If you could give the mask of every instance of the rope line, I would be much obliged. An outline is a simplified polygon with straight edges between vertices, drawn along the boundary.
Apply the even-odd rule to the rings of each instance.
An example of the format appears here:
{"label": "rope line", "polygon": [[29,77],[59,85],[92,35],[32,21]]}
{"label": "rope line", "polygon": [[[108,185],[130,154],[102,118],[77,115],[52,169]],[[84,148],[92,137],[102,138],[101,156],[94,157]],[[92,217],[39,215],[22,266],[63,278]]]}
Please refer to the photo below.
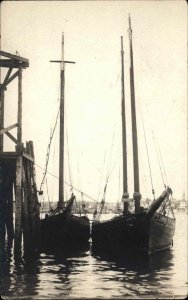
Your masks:
{"label": "rope line", "polygon": [[109,158],[107,166],[107,179],[109,176],[111,163],[112,153],[113,143],[114,141],[115,129],[114,130],[112,138],[112,142],[111,145]]}
{"label": "rope line", "polygon": [[163,184],[166,189],[166,185],[164,179],[162,170],[161,165],[160,158],[159,160],[159,155],[156,143],[154,136],[153,131],[152,132],[153,137],[156,153],[158,162],[160,170],[163,183]]}
{"label": "rope line", "polygon": [[69,149],[68,136],[67,127],[66,129],[66,134],[67,144],[67,148],[68,162],[69,176],[70,183],[72,186],[72,178],[71,171],[70,160]]}
{"label": "rope line", "polygon": [[48,200],[49,205],[50,207],[50,200],[49,196],[48,187],[47,176],[46,179],[46,188]]}
{"label": "rope line", "polygon": [[40,187],[40,192],[42,189],[42,187],[44,183],[46,177],[48,164],[49,163],[49,159],[51,147],[52,140],[54,135],[57,124],[58,119],[60,111],[60,107],[59,106],[58,112],[56,118],[55,124],[52,132],[50,136],[50,141],[48,145],[47,150],[46,160],[45,169],[44,169],[45,171],[43,175],[43,176]]}
{"label": "rope line", "polygon": [[[97,200],[88,195],[80,190],[76,188],[72,185],[64,181],[65,184],[69,186],[74,190],[80,193],[93,201],[97,202]],[[59,177],[52,173],[48,171],[46,171],[46,173],[57,179],[59,179]],[[40,166],[39,165],[35,163],[35,165],[39,168],[43,170],[46,170]]]}
{"label": "rope line", "polygon": [[99,184],[99,188],[97,196],[97,200],[98,200],[101,192],[102,186],[102,181],[104,170],[105,163],[106,159],[106,149],[105,152],[103,162],[102,172],[100,172],[101,174],[100,183]]}
{"label": "rope line", "polygon": [[166,183],[167,186],[168,184],[168,182],[166,173],[163,161],[160,149],[159,144],[157,140],[156,138],[156,140],[159,152],[159,155],[160,157],[163,170]]}
{"label": "rope line", "polygon": [[141,113],[142,125],[143,125],[144,137],[146,148],[148,162],[150,175],[151,186],[152,188],[152,193],[154,197],[154,201],[155,199],[155,193],[153,183],[152,177],[151,166],[149,156],[148,147],[146,137],[145,129],[142,115],[142,111]]}

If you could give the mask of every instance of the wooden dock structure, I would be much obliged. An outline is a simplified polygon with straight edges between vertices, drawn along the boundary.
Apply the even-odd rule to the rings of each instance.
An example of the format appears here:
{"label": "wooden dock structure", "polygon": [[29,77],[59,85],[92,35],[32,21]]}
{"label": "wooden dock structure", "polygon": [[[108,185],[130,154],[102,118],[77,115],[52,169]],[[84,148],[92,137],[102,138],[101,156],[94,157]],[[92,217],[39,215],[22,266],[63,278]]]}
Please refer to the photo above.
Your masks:
{"label": "wooden dock structure", "polygon": [[[35,177],[34,154],[33,141],[26,142],[24,147],[22,140],[22,75],[23,69],[29,68],[29,60],[25,58],[2,51],[0,51],[0,67],[5,74],[4,79],[0,85],[0,245],[7,235],[8,240],[14,239],[14,253],[20,252],[22,241],[22,234],[23,236],[24,254],[26,255],[37,250],[38,246],[40,230],[40,208],[38,200],[37,189]],[[7,87],[14,79],[18,79],[17,122],[6,127],[4,123],[5,103],[5,94]],[[5,134],[15,145],[15,151],[4,151],[4,138]],[[17,128],[17,137],[10,133],[13,128]],[[13,206],[15,200],[15,223],[13,219]]]}

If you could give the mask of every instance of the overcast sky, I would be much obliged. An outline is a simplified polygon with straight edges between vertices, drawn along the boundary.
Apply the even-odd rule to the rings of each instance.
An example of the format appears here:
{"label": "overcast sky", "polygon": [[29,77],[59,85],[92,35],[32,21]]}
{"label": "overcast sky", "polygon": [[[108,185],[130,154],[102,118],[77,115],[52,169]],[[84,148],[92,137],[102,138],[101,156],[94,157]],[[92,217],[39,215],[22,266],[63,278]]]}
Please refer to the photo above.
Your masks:
{"label": "overcast sky", "polygon": [[[46,155],[51,129],[54,125],[59,105],[60,70],[58,64],[51,64],[50,60],[61,58],[61,36],[63,31],[65,38],[65,60],[75,60],[76,65],[67,65],[65,77],[66,125],[68,136],[68,148],[66,139],[66,161],[65,180],[92,197],[100,200],[108,175],[109,179],[107,190],[106,201],[116,201],[121,198],[122,190],[121,124],[121,84],[120,35],[124,36],[125,66],[125,82],[129,180],[129,190],[131,197],[133,192],[132,148],[130,112],[129,63],[128,16],[130,12],[132,21],[135,74],[135,86],[138,126],[138,135],[141,194],[151,197],[151,187],[142,122],[143,118],[150,158],[153,184],[158,196],[163,190],[163,183],[152,135],[159,146],[167,178],[166,182],[170,185],[176,198],[182,198],[183,192],[187,193],[187,134],[186,130],[187,120],[187,75],[186,71],[187,49],[187,14],[186,1],[56,1],[1,1],[1,50],[14,54],[18,52],[20,56],[28,58],[30,65],[23,73],[23,141],[33,140],[34,144],[38,188],[41,181]],[[5,125],[15,124],[17,108],[17,84],[16,80],[9,85],[6,94]],[[58,177],[58,127],[51,148],[49,171]],[[50,200],[57,201],[58,179],[48,174],[48,186]],[[6,138],[5,145],[6,150],[15,148]],[[66,187],[66,197],[70,195],[70,188]]]}

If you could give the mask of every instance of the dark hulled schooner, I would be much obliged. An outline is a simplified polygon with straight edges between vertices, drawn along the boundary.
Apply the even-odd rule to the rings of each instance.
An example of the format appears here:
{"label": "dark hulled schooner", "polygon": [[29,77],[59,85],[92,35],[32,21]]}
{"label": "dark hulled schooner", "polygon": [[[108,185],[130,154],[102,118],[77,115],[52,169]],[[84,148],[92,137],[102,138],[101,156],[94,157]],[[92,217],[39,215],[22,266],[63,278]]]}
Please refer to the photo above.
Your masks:
{"label": "dark hulled schooner", "polygon": [[60,81],[61,81],[60,98],[60,125],[59,148],[59,194],[58,205],[56,209],[49,212],[44,219],[41,220],[41,247],[42,251],[49,249],[55,249],[60,247],[66,248],[74,246],[82,247],[84,245],[88,242],[90,235],[90,226],[89,219],[85,216],[81,216],[75,215],[71,212],[75,199],[74,193],[66,203],[64,200],[64,108],[65,104],[64,97],[65,69],[64,67],[65,63],[75,63],[70,61],[64,61],[64,35],[62,35],[62,61],[51,61],[53,62],[57,62],[61,64]]}
{"label": "dark hulled schooner", "polygon": [[[133,58],[132,35],[131,23],[130,16],[129,19],[129,31],[130,53],[130,80],[131,102],[132,131],[133,153],[134,183],[134,192],[133,196],[134,204],[134,212],[129,212],[129,199],[127,179],[127,159],[126,128],[125,107],[124,84],[124,61],[123,38],[121,36],[121,54],[122,76],[122,140],[123,172],[123,194],[122,199],[124,208],[122,213],[107,221],[100,221],[100,218],[95,218],[92,224],[92,233],[93,249],[107,249],[108,252],[114,249],[124,249],[130,251],[141,251],[148,253],[165,249],[171,247],[174,233],[175,231],[175,219],[171,205],[172,190],[166,186],[164,192],[156,199],[152,202],[148,209],[144,209],[140,204],[141,197],[139,179],[139,163],[138,156],[137,133],[136,113],[135,100],[134,75]],[[102,208],[104,204],[104,200],[101,201]]]}

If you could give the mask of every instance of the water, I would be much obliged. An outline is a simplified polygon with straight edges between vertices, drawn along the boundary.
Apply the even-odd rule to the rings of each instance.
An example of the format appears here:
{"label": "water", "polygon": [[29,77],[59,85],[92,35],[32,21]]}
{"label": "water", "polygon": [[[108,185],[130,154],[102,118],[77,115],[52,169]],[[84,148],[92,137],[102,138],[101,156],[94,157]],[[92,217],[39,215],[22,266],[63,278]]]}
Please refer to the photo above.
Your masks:
{"label": "water", "polygon": [[26,261],[14,259],[11,248],[8,261],[3,263],[1,267],[2,280],[1,283],[1,293],[3,298],[12,299],[26,298],[33,299],[61,299],[106,298],[136,299],[145,298],[185,298],[187,294],[187,285],[188,281],[187,274],[187,214],[183,213],[176,213],[176,231],[174,239],[174,245],[171,250],[152,255],[147,259],[142,259],[134,257],[108,257],[104,255],[97,255],[93,254],[90,248],[67,255],[60,253],[53,255],[41,254],[39,259]]}

